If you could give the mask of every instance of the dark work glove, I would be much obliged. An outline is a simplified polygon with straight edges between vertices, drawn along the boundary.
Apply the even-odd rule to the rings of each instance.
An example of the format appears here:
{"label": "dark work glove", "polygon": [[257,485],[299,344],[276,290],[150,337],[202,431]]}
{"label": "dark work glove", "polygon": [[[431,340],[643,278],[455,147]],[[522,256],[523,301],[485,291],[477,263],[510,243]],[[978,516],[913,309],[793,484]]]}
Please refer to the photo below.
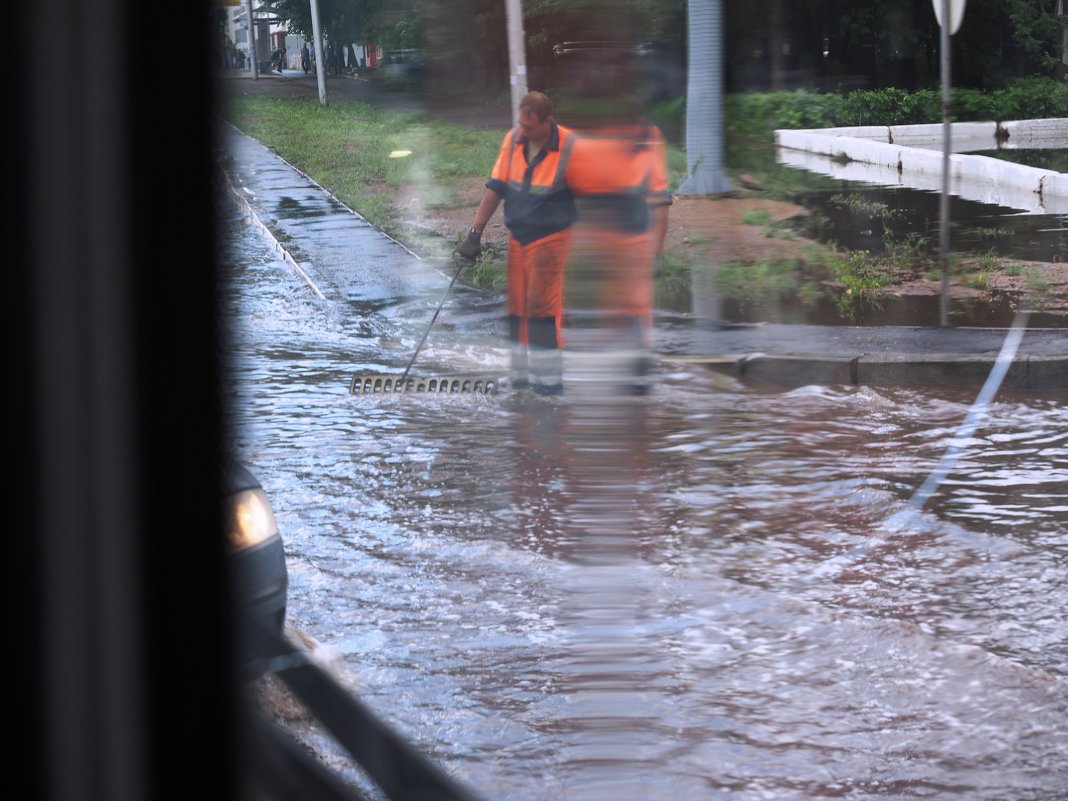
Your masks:
{"label": "dark work glove", "polygon": [[463,243],[456,249],[455,254],[461,258],[471,262],[474,262],[482,252],[481,241],[481,234],[476,230],[472,228],[469,231]]}

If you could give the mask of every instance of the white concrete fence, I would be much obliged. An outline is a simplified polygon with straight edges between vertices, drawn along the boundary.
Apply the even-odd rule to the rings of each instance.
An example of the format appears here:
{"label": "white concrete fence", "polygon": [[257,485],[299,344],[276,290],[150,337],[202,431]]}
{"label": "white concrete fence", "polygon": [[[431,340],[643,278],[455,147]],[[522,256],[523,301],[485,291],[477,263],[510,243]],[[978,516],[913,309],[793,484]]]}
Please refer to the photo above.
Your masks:
{"label": "white concrete fence", "polygon": [[[850,127],[800,130],[779,129],[774,132],[779,162],[845,180],[934,191],[941,191],[943,124]],[[991,157],[954,152],[949,155],[950,192],[962,198],[1042,214],[1068,214],[1068,174],[1023,165]],[[958,151],[1055,148],[1068,150],[1068,118],[951,124],[951,150]]]}

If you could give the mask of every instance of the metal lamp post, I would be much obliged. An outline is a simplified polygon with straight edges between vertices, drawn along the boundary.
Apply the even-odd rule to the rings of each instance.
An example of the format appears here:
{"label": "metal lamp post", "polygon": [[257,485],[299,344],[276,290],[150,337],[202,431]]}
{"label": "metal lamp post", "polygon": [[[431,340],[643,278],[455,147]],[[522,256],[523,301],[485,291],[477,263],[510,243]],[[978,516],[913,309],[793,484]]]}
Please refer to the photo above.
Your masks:
{"label": "metal lamp post", "polygon": [[943,134],[942,181],[939,209],[940,223],[939,240],[941,275],[940,312],[940,327],[949,327],[949,302],[950,280],[949,257],[950,240],[949,233],[950,159],[951,145],[950,94],[951,82],[950,37],[958,30],[963,18],[965,0],[932,0],[940,29],[940,53],[942,96]]}

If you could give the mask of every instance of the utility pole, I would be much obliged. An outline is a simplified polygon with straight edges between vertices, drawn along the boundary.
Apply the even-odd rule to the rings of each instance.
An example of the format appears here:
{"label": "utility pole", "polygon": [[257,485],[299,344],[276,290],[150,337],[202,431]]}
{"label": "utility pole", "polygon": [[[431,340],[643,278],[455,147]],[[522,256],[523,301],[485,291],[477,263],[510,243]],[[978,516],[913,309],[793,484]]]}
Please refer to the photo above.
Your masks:
{"label": "utility pole", "polygon": [[944,328],[949,327],[949,300],[950,288],[949,249],[950,245],[949,228],[950,157],[951,143],[950,90],[950,47],[949,0],[934,0],[941,3],[940,26],[940,60],[942,89],[941,93],[943,124],[942,182],[939,209],[940,224],[939,237],[941,280],[939,324]]}
{"label": "utility pole", "polygon": [[325,69],[326,65],[323,57],[317,0],[310,0],[310,5],[313,33],[313,47],[315,52],[317,84],[320,104],[323,108],[327,106],[325,75]]}
{"label": "utility pole", "polygon": [[950,246],[949,225],[950,167],[951,137],[951,80],[950,37],[957,32],[962,21],[965,7],[965,0],[931,0],[940,28],[940,61],[942,90],[941,94],[943,122],[942,181],[939,209],[940,222],[939,241],[941,272],[940,315],[940,327],[949,327],[949,303],[950,285],[949,252]]}
{"label": "utility pole", "polygon": [[247,16],[249,43],[249,53],[252,63],[252,72],[254,81],[258,79],[258,62],[257,45],[255,29],[255,21],[253,17],[253,13],[252,0],[246,0]]}
{"label": "utility pole", "polygon": [[506,10],[510,67],[510,82],[512,106],[512,118],[513,126],[518,125],[518,109],[520,100],[528,92],[525,55],[525,40],[522,15],[521,0],[506,0]]}

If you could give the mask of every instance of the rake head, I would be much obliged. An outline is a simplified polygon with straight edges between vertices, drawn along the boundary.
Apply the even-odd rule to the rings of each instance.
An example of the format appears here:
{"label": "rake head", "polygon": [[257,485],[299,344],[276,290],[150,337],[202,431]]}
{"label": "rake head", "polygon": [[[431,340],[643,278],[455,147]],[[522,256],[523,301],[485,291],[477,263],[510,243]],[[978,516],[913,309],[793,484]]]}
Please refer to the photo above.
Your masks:
{"label": "rake head", "polygon": [[456,375],[432,377],[408,377],[384,375],[355,374],[350,384],[350,394],[376,394],[421,393],[447,394],[458,393],[493,394],[498,393],[500,381],[495,377],[468,375]]}

